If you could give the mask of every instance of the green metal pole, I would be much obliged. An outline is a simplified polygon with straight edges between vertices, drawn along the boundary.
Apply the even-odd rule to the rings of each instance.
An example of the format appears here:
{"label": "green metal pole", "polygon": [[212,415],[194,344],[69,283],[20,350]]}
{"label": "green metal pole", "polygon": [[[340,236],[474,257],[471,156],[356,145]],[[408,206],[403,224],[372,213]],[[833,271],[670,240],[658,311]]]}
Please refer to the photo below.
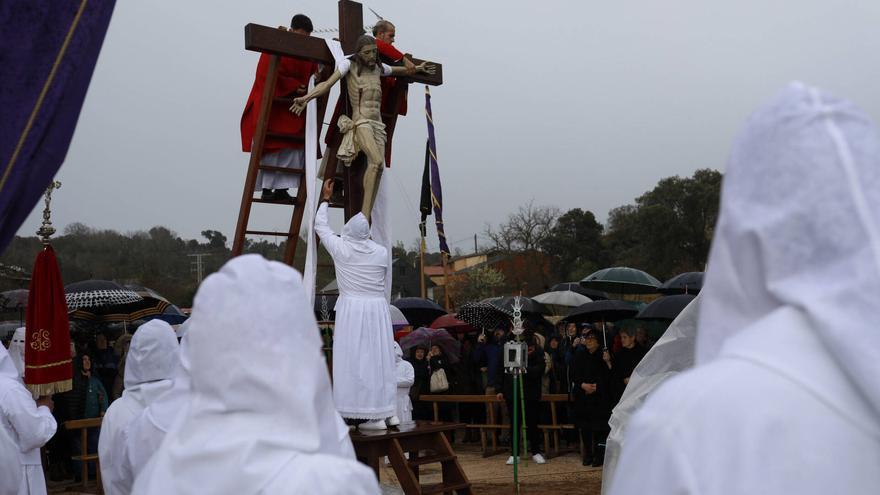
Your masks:
{"label": "green metal pole", "polygon": [[524,460],[528,458],[526,454],[527,452],[527,446],[526,423],[525,410],[524,387],[524,379],[521,378],[519,381],[519,390],[521,411],[521,420],[520,424],[521,430],[521,443],[523,456]]}
{"label": "green metal pole", "polygon": [[518,385],[519,379],[519,373],[514,369],[513,398],[512,436],[513,435],[512,443],[514,482],[515,486],[515,493],[519,495],[518,468],[518,460],[519,456],[518,445],[518,427],[517,423],[518,415],[518,395],[519,389]]}

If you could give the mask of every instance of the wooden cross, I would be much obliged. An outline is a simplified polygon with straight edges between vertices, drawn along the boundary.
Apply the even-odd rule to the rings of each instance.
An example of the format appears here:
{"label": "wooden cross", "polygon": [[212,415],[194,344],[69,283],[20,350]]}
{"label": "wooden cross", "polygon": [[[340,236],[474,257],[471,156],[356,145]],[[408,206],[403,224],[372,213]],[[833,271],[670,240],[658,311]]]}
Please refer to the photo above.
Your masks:
{"label": "wooden cross", "polygon": [[[245,46],[247,50],[270,54],[270,62],[259,111],[260,118],[256,126],[250,164],[232,251],[234,256],[242,253],[245,234],[276,235],[280,233],[247,230],[253,189],[258,169],[272,169],[259,163],[263,152],[263,144],[267,131],[268,117],[273,101],[272,97],[277,77],[277,69],[280,56],[307,60],[319,63],[325,67],[324,79],[335,69],[335,59],[322,38],[307,36],[271,27],[251,23],[245,26]],[[362,4],[349,0],[338,0],[339,22],[339,39],[344,53],[353,53],[358,37],[364,34]],[[396,109],[406,93],[409,83],[419,83],[436,86],[442,84],[442,65],[435,63],[437,71],[433,74],[417,74],[406,77],[399,77],[394,94],[388,95],[389,100],[398,102],[391,107]],[[305,200],[305,187],[301,186],[298,191],[295,210],[287,237],[287,247],[284,258],[285,262],[292,264],[302,218],[302,206]],[[359,211],[361,192],[352,185],[358,181],[350,169],[356,168],[353,163],[353,167],[344,167],[344,197],[345,219],[349,218]],[[326,153],[325,177],[335,177],[337,166],[336,149],[339,143],[329,143]],[[397,116],[395,111],[394,115],[383,114],[387,135],[387,146],[391,145]],[[321,118],[325,114],[327,103],[326,96],[317,100],[317,116],[308,116],[308,118]],[[410,57],[416,65],[423,61]]]}

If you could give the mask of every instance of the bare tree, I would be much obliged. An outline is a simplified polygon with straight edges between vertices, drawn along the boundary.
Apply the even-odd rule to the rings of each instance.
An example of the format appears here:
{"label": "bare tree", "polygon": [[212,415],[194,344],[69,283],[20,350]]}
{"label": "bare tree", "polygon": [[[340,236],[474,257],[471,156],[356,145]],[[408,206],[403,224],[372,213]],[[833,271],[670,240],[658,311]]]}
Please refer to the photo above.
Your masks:
{"label": "bare tree", "polygon": [[559,214],[559,208],[548,206],[535,206],[532,200],[528,203],[519,207],[517,211],[509,215],[508,220],[495,229],[487,225],[485,229],[485,234],[491,241],[494,249],[505,252],[529,252],[540,251],[543,243],[551,234]]}

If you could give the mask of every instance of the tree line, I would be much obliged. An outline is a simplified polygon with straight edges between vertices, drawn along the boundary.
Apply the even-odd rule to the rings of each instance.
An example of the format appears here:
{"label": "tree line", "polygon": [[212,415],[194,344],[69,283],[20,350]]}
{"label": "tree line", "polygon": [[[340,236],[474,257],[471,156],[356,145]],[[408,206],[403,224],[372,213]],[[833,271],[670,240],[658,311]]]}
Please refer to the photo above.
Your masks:
{"label": "tree line", "polygon": [[[717,171],[702,168],[686,179],[677,176],[661,179],[653,189],[636,198],[634,202],[611,210],[606,226],[599,222],[593,212],[578,207],[564,212],[553,206],[540,206],[530,203],[520,206],[497,226],[487,226],[484,233],[488,241],[480,250],[499,256],[518,254],[520,262],[514,269],[524,271],[522,280],[527,280],[532,294],[556,282],[577,280],[600,268],[611,266],[628,266],[644,270],[662,280],[684,271],[700,271],[704,269],[718,211],[722,174]],[[66,227],[61,235],[53,239],[64,282],[69,283],[88,279],[106,279],[150,287],[182,307],[191,306],[197,285],[191,254],[205,254],[203,272],[205,276],[217,270],[231,255],[228,238],[217,230],[203,230],[200,239],[184,239],[167,227],[157,226],[145,231],[123,233],[113,230],[92,228],[79,222]],[[455,280],[453,290],[474,299],[486,293],[508,293],[519,288],[487,267]],[[42,248],[38,238],[17,236],[0,258],[1,265],[22,267],[30,273],[36,253]],[[247,239],[244,252],[260,254],[269,259],[281,260],[285,243]],[[397,262],[418,270],[418,252],[399,243],[392,250]],[[318,289],[330,282],[334,276],[327,253],[319,249]],[[26,288],[26,284],[19,279],[0,279],[0,289]],[[293,265],[301,269],[304,263],[304,249],[299,249]],[[431,253],[426,258],[426,264],[439,264],[439,254]]]}

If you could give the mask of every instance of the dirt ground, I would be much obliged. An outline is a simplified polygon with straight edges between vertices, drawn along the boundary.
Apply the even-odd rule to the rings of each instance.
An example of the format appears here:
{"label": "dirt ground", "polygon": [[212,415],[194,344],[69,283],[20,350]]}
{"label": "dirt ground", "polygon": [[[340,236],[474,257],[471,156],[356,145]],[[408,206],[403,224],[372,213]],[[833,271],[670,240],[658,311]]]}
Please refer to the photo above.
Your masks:
{"label": "dirt ground", "polygon": [[[529,459],[518,468],[522,495],[576,494],[598,495],[601,489],[602,473],[601,468],[582,467],[578,454],[573,453],[550,459],[545,465],[538,465]],[[500,454],[484,459],[478,445],[468,444],[455,444],[456,454],[474,488],[474,493],[480,495],[510,495],[514,493],[512,467],[505,464],[507,458],[506,454]],[[388,466],[383,466],[380,476],[383,493],[389,495],[402,494],[392,469]],[[422,484],[437,483],[441,481],[439,465],[423,466],[420,473]],[[64,493],[71,495],[78,493],[69,483],[49,483],[49,493]]]}
{"label": "dirt ground", "polygon": [[[519,466],[520,487],[523,495],[567,494],[572,493],[591,495],[599,495],[601,488],[602,472],[601,468],[582,467],[579,455],[573,453],[550,459],[545,465],[538,465],[530,460]],[[478,445],[456,444],[455,448],[458,459],[472,484],[476,494],[491,495],[509,495],[514,493],[513,482],[513,468],[504,464],[508,456],[500,454],[483,459]],[[381,482],[385,493],[400,493],[396,478],[390,466],[384,466],[380,474]],[[421,480],[423,484],[440,482],[440,465],[431,465],[421,468]]]}

